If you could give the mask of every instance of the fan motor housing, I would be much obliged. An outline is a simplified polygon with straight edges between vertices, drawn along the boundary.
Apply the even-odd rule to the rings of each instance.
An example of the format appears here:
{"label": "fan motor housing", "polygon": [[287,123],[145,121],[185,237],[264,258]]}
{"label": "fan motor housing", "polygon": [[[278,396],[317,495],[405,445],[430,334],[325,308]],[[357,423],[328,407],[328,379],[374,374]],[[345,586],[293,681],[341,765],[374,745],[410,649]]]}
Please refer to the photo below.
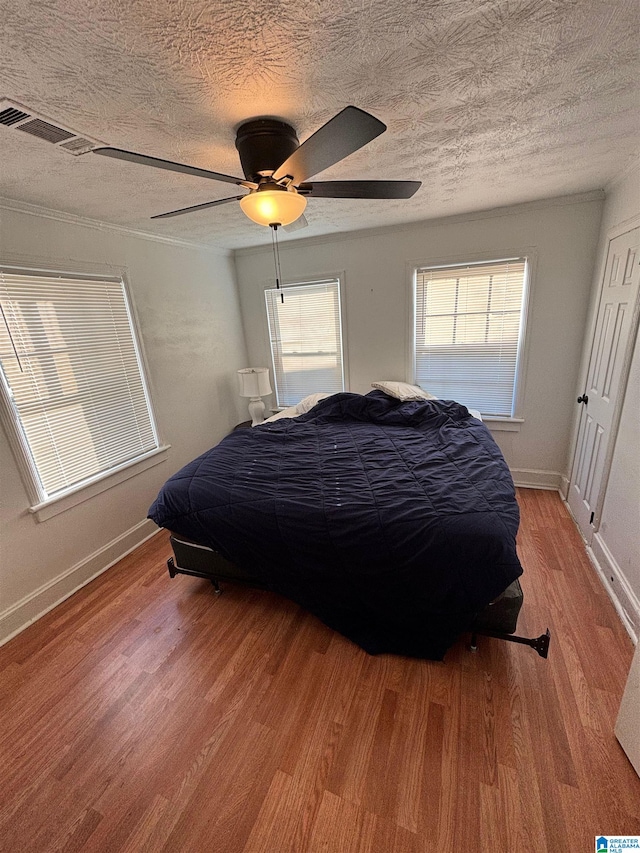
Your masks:
{"label": "fan motor housing", "polygon": [[238,128],[235,145],[238,151],[245,177],[249,180],[257,180],[264,171],[273,172],[300,146],[295,130],[289,125],[284,122],[268,119],[257,119],[245,123]]}

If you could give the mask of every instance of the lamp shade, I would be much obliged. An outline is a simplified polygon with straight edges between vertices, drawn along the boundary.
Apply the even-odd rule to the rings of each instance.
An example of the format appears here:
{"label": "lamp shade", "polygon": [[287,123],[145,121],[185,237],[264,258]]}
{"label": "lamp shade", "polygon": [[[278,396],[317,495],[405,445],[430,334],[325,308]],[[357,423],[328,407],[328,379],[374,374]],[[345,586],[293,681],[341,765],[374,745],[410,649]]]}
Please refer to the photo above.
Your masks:
{"label": "lamp shade", "polygon": [[297,193],[294,188],[285,188],[274,185],[269,189],[258,188],[241,198],[240,205],[245,215],[253,221],[264,226],[277,225],[283,226],[292,223],[300,217],[306,208],[307,201],[305,197]]}
{"label": "lamp shade", "polygon": [[240,392],[240,396],[252,398],[265,396],[272,393],[269,378],[269,372],[268,368],[246,368],[238,371]]}

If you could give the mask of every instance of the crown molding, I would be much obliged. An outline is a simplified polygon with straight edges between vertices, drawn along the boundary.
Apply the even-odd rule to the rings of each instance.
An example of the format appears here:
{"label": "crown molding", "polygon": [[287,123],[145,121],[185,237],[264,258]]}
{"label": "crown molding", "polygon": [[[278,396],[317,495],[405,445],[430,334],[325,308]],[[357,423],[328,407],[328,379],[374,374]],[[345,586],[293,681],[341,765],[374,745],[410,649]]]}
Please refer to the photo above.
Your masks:
{"label": "crown molding", "polygon": [[[426,226],[433,227],[511,215],[539,209],[604,200],[606,191],[599,189],[582,193],[555,197],[449,216],[423,219],[395,225],[326,234],[307,238],[299,238],[281,243],[280,252],[311,246],[359,239],[409,231]],[[270,244],[265,243],[247,247],[229,248],[150,233],[93,219],[0,196],[0,210],[35,216],[109,233],[185,248],[208,251],[226,258],[260,254],[270,249]],[[606,187],[609,188],[637,166],[633,159]]]}
{"label": "crown molding", "polygon": [[[605,200],[605,192],[602,188],[581,193],[555,197],[449,216],[420,220],[394,225],[329,234],[283,242],[279,244],[279,252],[323,244],[340,242],[409,231],[427,226],[433,227],[507,216],[534,210]],[[267,251],[271,248],[270,244],[262,244],[257,246],[236,248],[233,252],[236,257],[258,254]]]}
{"label": "crown molding", "polygon": [[227,258],[232,255],[232,250],[213,245],[150,233],[93,219],[0,196],[0,211],[5,210],[11,212],[49,219],[72,225],[84,227],[121,236],[147,240],[177,247],[209,251]]}
{"label": "crown molding", "polygon": [[640,149],[631,155],[625,164],[605,185],[605,192],[610,193],[613,188],[617,185],[631,176],[636,171],[640,170]]}

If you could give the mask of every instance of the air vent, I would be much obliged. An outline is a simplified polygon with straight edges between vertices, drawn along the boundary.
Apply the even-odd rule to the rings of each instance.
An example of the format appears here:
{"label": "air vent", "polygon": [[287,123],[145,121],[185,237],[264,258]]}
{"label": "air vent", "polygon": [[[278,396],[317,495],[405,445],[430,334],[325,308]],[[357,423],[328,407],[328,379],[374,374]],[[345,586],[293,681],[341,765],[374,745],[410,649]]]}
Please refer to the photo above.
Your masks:
{"label": "air vent", "polygon": [[96,144],[85,138],[81,137],[76,137],[67,142],[63,142],[60,146],[71,153],[77,155],[86,153],[96,147]]}
{"label": "air vent", "polygon": [[11,107],[5,109],[0,112],[0,123],[6,126],[10,126],[18,122],[31,117],[30,115],[20,110]]}
{"label": "air vent", "polygon": [[76,156],[87,153],[95,148],[103,146],[102,142],[89,138],[59,124],[52,122],[49,118],[30,110],[22,105],[8,100],[0,98],[0,124],[8,128],[20,130],[54,145]]}
{"label": "air vent", "polygon": [[20,124],[17,129],[24,131],[52,143],[57,143],[72,138],[75,134],[62,129],[47,122],[37,119]]}

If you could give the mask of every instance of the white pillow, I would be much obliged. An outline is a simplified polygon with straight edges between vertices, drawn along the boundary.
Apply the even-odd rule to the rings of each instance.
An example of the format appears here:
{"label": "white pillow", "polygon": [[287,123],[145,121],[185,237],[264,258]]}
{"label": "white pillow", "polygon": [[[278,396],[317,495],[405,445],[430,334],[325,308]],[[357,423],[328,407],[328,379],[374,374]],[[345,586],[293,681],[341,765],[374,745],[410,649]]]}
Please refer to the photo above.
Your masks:
{"label": "white pillow", "polygon": [[293,418],[298,416],[299,414],[297,411],[296,406],[291,406],[277,412],[273,415],[263,421],[263,423],[269,423],[285,418]]}
{"label": "white pillow", "polygon": [[314,394],[309,395],[301,400],[297,405],[288,407],[267,418],[263,423],[270,423],[285,418],[294,418],[306,413],[320,401],[320,400],[333,395],[327,392],[319,392]]}
{"label": "white pillow", "polygon": [[372,383],[372,387],[382,391],[386,394],[402,401],[414,401],[435,399],[439,399],[428,392],[423,390],[419,386],[399,381],[380,381]]}
{"label": "white pillow", "polygon": [[316,405],[319,401],[333,395],[331,393],[325,392],[319,392],[306,396],[295,407],[298,415],[304,414]]}

